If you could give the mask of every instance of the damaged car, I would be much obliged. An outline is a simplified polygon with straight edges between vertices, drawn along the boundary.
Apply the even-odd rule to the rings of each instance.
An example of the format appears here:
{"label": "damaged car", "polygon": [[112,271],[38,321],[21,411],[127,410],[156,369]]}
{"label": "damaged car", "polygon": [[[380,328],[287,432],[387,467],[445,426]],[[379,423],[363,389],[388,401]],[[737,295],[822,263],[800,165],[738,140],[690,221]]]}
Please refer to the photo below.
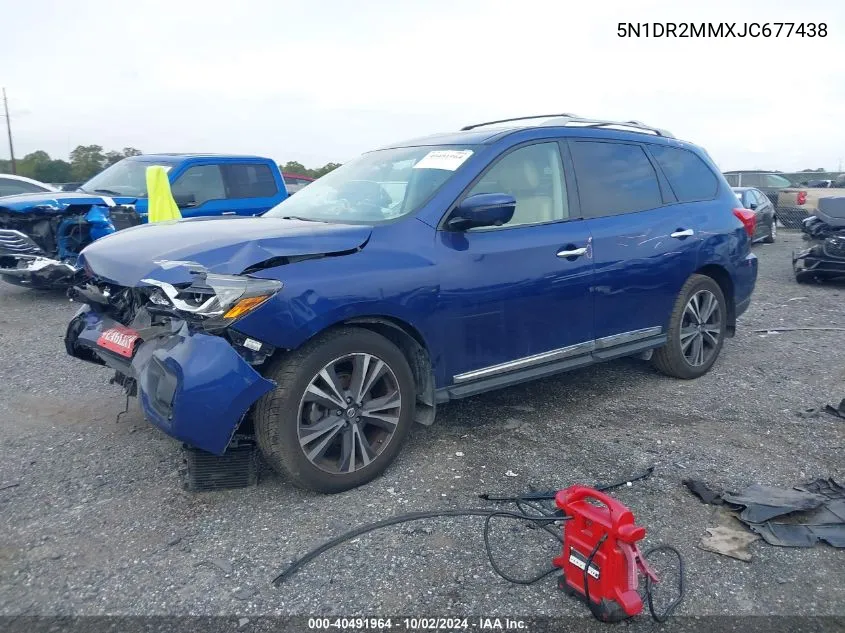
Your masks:
{"label": "damaged car", "polygon": [[742,207],[706,152],[659,129],[632,122],[619,123],[556,115],[469,126],[460,131],[397,144],[364,154],[315,181],[259,218],[199,218],[133,227],[92,243],[79,255],[82,277],[70,292],[83,305],[67,326],[65,342],[69,355],[114,369],[114,381],[139,399],[145,417],[164,432],[194,448],[220,455],[244,438],[253,438],[267,462],[295,485],[323,492],[348,490],[379,476],[397,455],[413,423],[432,424],[439,404],[624,356],[649,358],[663,374],[691,380],[708,372],[750,302],[757,275],[757,258],[749,251],[757,217]]}
{"label": "damaged car", "polygon": [[804,220],[802,226],[803,239],[808,243],[805,249],[793,254],[793,266],[797,282],[825,281],[836,279],[845,279],[845,197],[820,198],[816,214]]}
{"label": "damaged car", "polygon": [[0,198],[0,278],[9,283],[32,288],[64,288],[72,284],[78,269],[77,259],[82,249],[95,240],[146,221],[148,204],[146,189],[146,168],[157,165],[166,169],[173,194],[183,217],[218,215],[259,215],[287,198],[287,190],[275,161],[261,157],[190,154],[162,154],[129,157],[111,166],[72,192],[51,192],[22,194]]}

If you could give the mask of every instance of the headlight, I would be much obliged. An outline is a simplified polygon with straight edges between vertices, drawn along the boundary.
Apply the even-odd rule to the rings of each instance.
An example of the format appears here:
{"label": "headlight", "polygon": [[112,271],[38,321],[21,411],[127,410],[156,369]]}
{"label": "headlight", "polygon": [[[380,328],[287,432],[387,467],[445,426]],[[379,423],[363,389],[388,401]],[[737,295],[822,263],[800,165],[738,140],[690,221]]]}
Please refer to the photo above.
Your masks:
{"label": "headlight", "polygon": [[[243,276],[231,275],[206,274],[197,276],[197,280],[185,288],[178,288],[168,283],[153,279],[143,279],[142,282],[160,288],[169,302],[177,311],[186,313],[201,321],[205,328],[210,329],[225,327],[254,310],[276,294],[283,286],[282,281],[259,279]],[[152,297],[153,303],[164,303],[164,297]]]}

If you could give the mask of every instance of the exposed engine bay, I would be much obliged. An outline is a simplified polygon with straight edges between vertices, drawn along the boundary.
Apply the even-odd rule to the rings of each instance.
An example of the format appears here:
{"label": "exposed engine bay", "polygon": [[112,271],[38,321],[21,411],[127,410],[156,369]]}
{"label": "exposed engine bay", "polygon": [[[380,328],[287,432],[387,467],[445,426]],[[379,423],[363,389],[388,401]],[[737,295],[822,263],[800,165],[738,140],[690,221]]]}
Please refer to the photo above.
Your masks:
{"label": "exposed engine bay", "polygon": [[[121,385],[129,396],[137,396],[148,420],[172,436],[211,453],[222,454],[244,420],[250,406],[276,385],[259,374],[259,367],[276,351],[273,345],[248,337],[228,326],[241,316],[262,304],[282,287],[281,282],[237,276],[217,275],[197,270],[190,281],[175,285],[147,278],[135,287],[118,286],[89,275],[69,290],[69,297],[84,303],[69,324],[65,336],[65,345],[69,355],[114,369],[113,383]],[[235,393],[207,386],[223,383],[240,385]]]}
{"label": "exposed engine bay", "polygon": [[821,281],[845,278],[845,196],[820,199],[818,213],[804,220],[802,226],[803,237],[808,244],[806,248],[793,256],[793,265],[797,282]]}
{"label": "exposed engine bay", "polygon": [[[102,350],[85,345],[77,345],[79,332],[85,327],[85,313],[94,311],[102,318],[125,328],[138,338],[132,344],[137,344],[173,334],[183,328],[190,332],[199,332],[223,336],[250,365],[261,365],[275,350],[271,345],[250,339],[228,327],[238,317],[261,304],[281,287],[281,283],[268,280],[249,280],[245,277],[216,275],[197,270],[190,283],[171,284],[152,279],[143,280],[144,285],[137,287],[123,287],[90,277],[69,289],[68,294],[71,299],[87,304],[69,325],[66,340],[70,354],[95,363],[113,365],[109,360],[114,356],[106,349]],[[116,369],[124,368],[122,363]]]}
{"label": "exposed engine bay", "polygon": [[131,206],[109,206],[97,204],[66,204],[56,201],[46,204],[42,201],[28,208],[12,197],[8,201],[0,198],[0,275],[8,282],[23,286],[43,288],[65,287],[72,282],[76,269],[76,260],[81,250],[93,241],[121,229],[140,224],[141,218]]}

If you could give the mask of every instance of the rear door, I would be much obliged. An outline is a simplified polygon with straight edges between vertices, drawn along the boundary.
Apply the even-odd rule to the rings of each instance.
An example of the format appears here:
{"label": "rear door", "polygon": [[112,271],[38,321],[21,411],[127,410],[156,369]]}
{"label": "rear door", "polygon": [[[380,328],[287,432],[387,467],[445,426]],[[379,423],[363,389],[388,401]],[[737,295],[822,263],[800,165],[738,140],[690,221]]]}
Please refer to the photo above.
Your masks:
{"label": "rear door", "polygon": [[[591,139],[570,139],[569,144],[576,174],[582,213],[588,221],[593,238],[595,333],[598,348],[631,343],[665,333],[674,303],[685,281],[696,269],[701,238],[700,228],[707,225],[708,204],[679,202],[715,198],[718,188],[717,178],[696,155],[688,150],[660,145],[650,145],[634,142]],[[669,185],[669,180],[675,182],[676,191]]]}

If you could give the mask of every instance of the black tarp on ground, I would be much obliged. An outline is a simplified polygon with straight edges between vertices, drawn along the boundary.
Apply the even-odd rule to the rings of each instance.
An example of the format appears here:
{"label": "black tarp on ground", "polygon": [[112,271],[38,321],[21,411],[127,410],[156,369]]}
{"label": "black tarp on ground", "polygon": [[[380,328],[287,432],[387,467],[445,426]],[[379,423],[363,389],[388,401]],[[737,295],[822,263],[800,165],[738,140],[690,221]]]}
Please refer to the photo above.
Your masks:
{"label": "black tarp on ground", "polygon": [[832,479],[819,479],[787,489],[754,484],[736,493],[725,491],[697,480],[684,480],[684,484],[705,503],[716,505],[724,504],[738,511],[740,521],[770,544],[789,547],[812,547],[819,541],[823,541],[834,547],[845,548],[845,488]]}

